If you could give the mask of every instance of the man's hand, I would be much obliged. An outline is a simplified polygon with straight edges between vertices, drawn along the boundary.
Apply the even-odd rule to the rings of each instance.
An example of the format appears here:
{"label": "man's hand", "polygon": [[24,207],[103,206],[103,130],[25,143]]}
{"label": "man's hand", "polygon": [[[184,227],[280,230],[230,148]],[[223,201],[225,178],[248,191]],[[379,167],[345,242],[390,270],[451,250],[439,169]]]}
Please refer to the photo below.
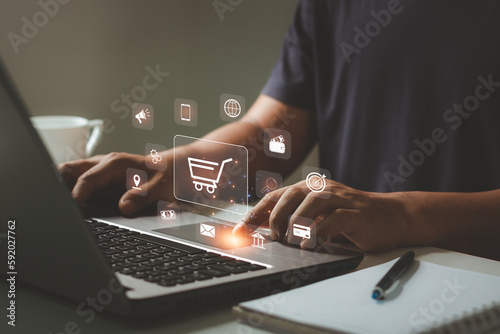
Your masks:
{"label": "man's hand", "polygon": [[[120,198],[118,204],[120,211],[125,215],[129,215],[134,214],[146,207],[155,203],[161,199],[168,201],[172,201],[171,177],[171,168],[167,168],[165,172],[150,170],[145,165],[145,156],[123,153],[112,153],[102,156],[95,156],[88,159],[73,161],[60,165],[59,169],[64,179],[72,189],[72,194],[75,200],[82,206],[90,202],[100,198],[108,198],[116,197]],[[127,191],[125,186],[126,182],[126,172],[127,168],[134,168],[147,171],[148,175],[148,181],[144,186],[148,188],[148,193],[145,197],[137,195],[133,190]]]}
{"label": "man's hand", "polygon": [[375,193],[360,191],[331,180],[326,180],[327,184],[325,190],[319,193],[311,192],[307,186],[305,181],[268,193],[243,220],[235,229],[234,233],[243,233],[247,225],[258,226],[268,222],[271,230],[271,236],[273,240],[283,240],[287,235],[287,241],[291,243],[297,239],[292,232],[294,223],[303,224],[304,218],[314,222],[311,226],[311,234],[316,238],[304,239],[300,244],[302,248],[312,248],[316,246],[316,240],[320,243],[342,234],[361,249],[367,251],[381,251],[391,249],[404,244],[406,237],[409,222],[405,196],[401,193]]}

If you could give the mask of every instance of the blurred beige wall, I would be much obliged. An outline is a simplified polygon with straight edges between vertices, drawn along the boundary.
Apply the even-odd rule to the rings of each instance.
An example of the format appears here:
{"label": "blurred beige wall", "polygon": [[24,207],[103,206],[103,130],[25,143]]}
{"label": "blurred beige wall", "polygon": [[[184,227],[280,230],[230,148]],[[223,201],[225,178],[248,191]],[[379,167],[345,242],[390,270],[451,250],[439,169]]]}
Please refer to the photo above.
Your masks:
{"label": "blurred beige wall", "polygon": [[[62,114],[79,115],[90,119],[97,118],[107,119],[107,132],[96,153],[122,151],[143,154],[145,143],[156,143],[171,147],[174,135],[182,134],[200,137],[216,127],[225,124],[219,117],[219,97],[223,92],[245,96],[247,110],[261,90],[280,51],[283,37],[292,17],[297,1],[285,0],[217,0],[219,13],[214,9],[214,0],[58,0],[58,8],[53,5],[56,0],[0,0],[0,53],[11,73],[33,115]],[[131,124],[130,108],[120,101],[122,94],[130,94],[135,87],[142,86],[147,67],[169,73],[168,77],[160,77],[161,83],[149,92],[143,102],[153,105],[155,112],[155,128],[151,131],[135,131]],[[187,98],[197,101],[199,113],[197,128],[178,126],[173,120],[174,98]],[[315,150],[305,162],[309,165],[317,165],[317,154]],[[300,173],[295,173],[288,182],[300,180]]]}

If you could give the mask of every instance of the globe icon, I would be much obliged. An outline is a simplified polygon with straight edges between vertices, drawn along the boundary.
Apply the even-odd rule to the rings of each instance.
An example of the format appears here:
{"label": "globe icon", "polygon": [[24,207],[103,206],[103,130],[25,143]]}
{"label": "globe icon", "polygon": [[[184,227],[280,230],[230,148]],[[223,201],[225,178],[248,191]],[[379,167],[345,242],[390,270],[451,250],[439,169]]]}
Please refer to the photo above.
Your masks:
{"label": "globe icon", "polygon": [[227,115],[232,118],[235,118],[239,116],[241,112],[241,107],[238,101],[234,99],[228,99],[224,104],[224,110]]}

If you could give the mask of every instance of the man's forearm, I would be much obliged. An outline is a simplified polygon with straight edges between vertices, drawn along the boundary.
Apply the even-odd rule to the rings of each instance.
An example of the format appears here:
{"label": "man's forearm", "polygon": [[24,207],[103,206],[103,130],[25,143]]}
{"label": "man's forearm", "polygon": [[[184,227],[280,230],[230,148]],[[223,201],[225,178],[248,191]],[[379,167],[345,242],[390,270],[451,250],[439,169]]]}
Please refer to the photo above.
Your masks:
{"label": "man's forearm", "polygon": [[409,220],[407,237],[404,243],[408,245],[428,245],[470,253],[500,260],[500,190],[475,193],[442,193],[420,192],[409,192],[401,193],[405,198],[405,202],[410,216]]}

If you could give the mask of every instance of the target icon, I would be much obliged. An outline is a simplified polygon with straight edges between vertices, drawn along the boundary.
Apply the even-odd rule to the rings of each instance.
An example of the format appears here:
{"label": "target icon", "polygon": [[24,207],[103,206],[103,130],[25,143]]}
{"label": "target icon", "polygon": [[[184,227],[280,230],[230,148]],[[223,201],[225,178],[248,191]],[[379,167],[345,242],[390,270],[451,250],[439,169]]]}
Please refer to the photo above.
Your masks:
{"label": "target icon", "polygon": [[326,175],[324,174],[322,175],[316,172],[312,172],[307,175],[306,179],[306,183],[309,189],[313,192],[320,192],[324,190],[326,186],[326,179],[325,181]]}

